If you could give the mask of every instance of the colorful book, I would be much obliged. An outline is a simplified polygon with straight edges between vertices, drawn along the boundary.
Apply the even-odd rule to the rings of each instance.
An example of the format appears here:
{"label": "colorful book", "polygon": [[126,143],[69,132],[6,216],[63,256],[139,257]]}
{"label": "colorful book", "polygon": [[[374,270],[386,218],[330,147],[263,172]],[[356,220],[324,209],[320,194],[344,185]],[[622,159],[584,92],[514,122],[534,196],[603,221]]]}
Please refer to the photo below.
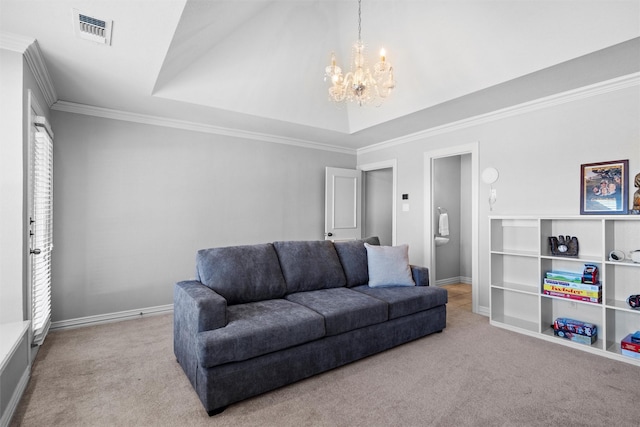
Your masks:
{"label": "colorful book", "polygon": [[549,279],[545,278],[543,282],[544,284],[560,286],[576,289],[594,292],[598,292],[602,290],[602,283],[592,284],[575,283],[571,282],[561,281],[553,279]]}
{"label": "colorful book", "polygon": [[546,278],[562,281],[576,283],[582,283],[582,273],[578,273],[561,271],[548,271],[546,274]]}
{"label": "colorful book", "polygon": [[602,294],[601,291],[590,291],[584,290],[568,287],[556,285],[546,284],[546,282],[543,286],[543,290],[546,290],[555,292],[559,292],[573,295],[589,297],[596,298],[601,298]]}
{"label": "colorful book", "polygon": [[559,297],[576,301],[586,302],[593,303],[601,303],[603,299],[599,298],[595,298],[568,294],[560,292],[556,292],[544,290],[543,294],[556,297]]}

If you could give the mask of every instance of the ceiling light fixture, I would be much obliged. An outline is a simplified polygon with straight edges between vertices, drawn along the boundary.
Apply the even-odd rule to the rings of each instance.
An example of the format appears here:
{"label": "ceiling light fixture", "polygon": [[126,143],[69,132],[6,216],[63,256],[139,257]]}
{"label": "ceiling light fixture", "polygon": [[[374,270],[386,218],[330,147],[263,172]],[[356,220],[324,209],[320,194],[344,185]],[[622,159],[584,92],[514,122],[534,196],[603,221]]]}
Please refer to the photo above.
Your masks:
{"label": "ceiling light fixture", "polygon": [[330,80],[332,84],[329,90],[329,100],[340,103],[346,100],[357,103],[361,106],[367,104],[379,106],[395,87],[393,68],[387,61],[385,50],[381,48],[380,55],[380,61],[375,64],[373,75],[367,66],[364,54],[365,47],[361,37],[361,0],[358,0],[358,39],[352,47],[352,60],[351,71],[343,76],[341,68],[337,64],[335,53],[331,52],[331,63],[325,70],[325,81]]}

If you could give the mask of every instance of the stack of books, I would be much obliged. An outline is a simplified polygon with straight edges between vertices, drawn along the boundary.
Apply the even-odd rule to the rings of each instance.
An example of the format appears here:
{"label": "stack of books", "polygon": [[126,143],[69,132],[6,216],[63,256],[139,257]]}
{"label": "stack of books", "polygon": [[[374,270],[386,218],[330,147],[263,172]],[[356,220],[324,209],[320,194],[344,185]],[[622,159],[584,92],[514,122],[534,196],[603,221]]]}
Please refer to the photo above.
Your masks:
{"label": "stack of books", "polygon": [[621,353],[624,355],[639,359],[640,359],[640,331],[636,331],[635,333],[627,335],[626,337],[621,340]]}
{"label": "stack of books", "polygon": [[582,274],[576,273],[557,271],[550,271],[546,273],[543,283],[543,294],[558,297],[579,301],[602,304],[602,286],[599,282],[592,284],[582,283]]}

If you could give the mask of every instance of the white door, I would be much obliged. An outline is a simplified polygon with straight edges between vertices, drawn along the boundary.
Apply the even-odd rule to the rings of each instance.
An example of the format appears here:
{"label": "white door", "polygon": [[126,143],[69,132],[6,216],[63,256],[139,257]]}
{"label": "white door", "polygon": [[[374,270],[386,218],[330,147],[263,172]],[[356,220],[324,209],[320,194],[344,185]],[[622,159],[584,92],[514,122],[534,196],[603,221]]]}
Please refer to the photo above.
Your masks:
{"label": "white door", "polygon": [[360,170],[347,169],[327,167],[325,179],[325,240],[353,240],[360,239],[362,231],[361,220],[361,188],[362,174]]}

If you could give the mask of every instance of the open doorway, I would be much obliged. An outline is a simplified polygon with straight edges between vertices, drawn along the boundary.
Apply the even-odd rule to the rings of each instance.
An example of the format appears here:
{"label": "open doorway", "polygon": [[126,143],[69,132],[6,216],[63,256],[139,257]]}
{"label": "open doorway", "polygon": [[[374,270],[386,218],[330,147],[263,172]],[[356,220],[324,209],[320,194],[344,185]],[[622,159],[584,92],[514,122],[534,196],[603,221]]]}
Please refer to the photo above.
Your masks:
{"label": "open doorway", "polygon": [[363,226],[363,237],[379,236],[381,245],[391,246],[396,244],[396,214],[395,210],[396,190],[396,159],[358,166],[359,170],[363,171],[363,198],[362,202]]}
{"label": "open doorway", "polygon": [[434,223],[432,227],[435,231],[434,265],[434,285],[444,287],[449,293],[449,305],[457,307],[472,312],[472,303],[471,214],[471,192],[470,153],[437,158],[432,162],[433,203],[436,208],[432,213]]}
{"label": "open doorway", "polygon": [[391,168],[372,170],[363,173],[363,236],[367,237],[372,236],[378,236],[380,240],[380,244],[384,246],[391,246],[393,239],[392,215],[393,209],[393,172]]}
{"label": "open doorway", "polygon": [[[425,157],[425,216],[424,220],[425,236],[425,264],[430,268],[430,279],[433,284],[444,286],[456,283],[471,284],[471,308],[473,312],[478,313],[478,233],[477,182],[478,166],[477,143],[464,145],[426,152]],[[441,226],[444,219],[448,220],[448,233],[443,233]]]}

